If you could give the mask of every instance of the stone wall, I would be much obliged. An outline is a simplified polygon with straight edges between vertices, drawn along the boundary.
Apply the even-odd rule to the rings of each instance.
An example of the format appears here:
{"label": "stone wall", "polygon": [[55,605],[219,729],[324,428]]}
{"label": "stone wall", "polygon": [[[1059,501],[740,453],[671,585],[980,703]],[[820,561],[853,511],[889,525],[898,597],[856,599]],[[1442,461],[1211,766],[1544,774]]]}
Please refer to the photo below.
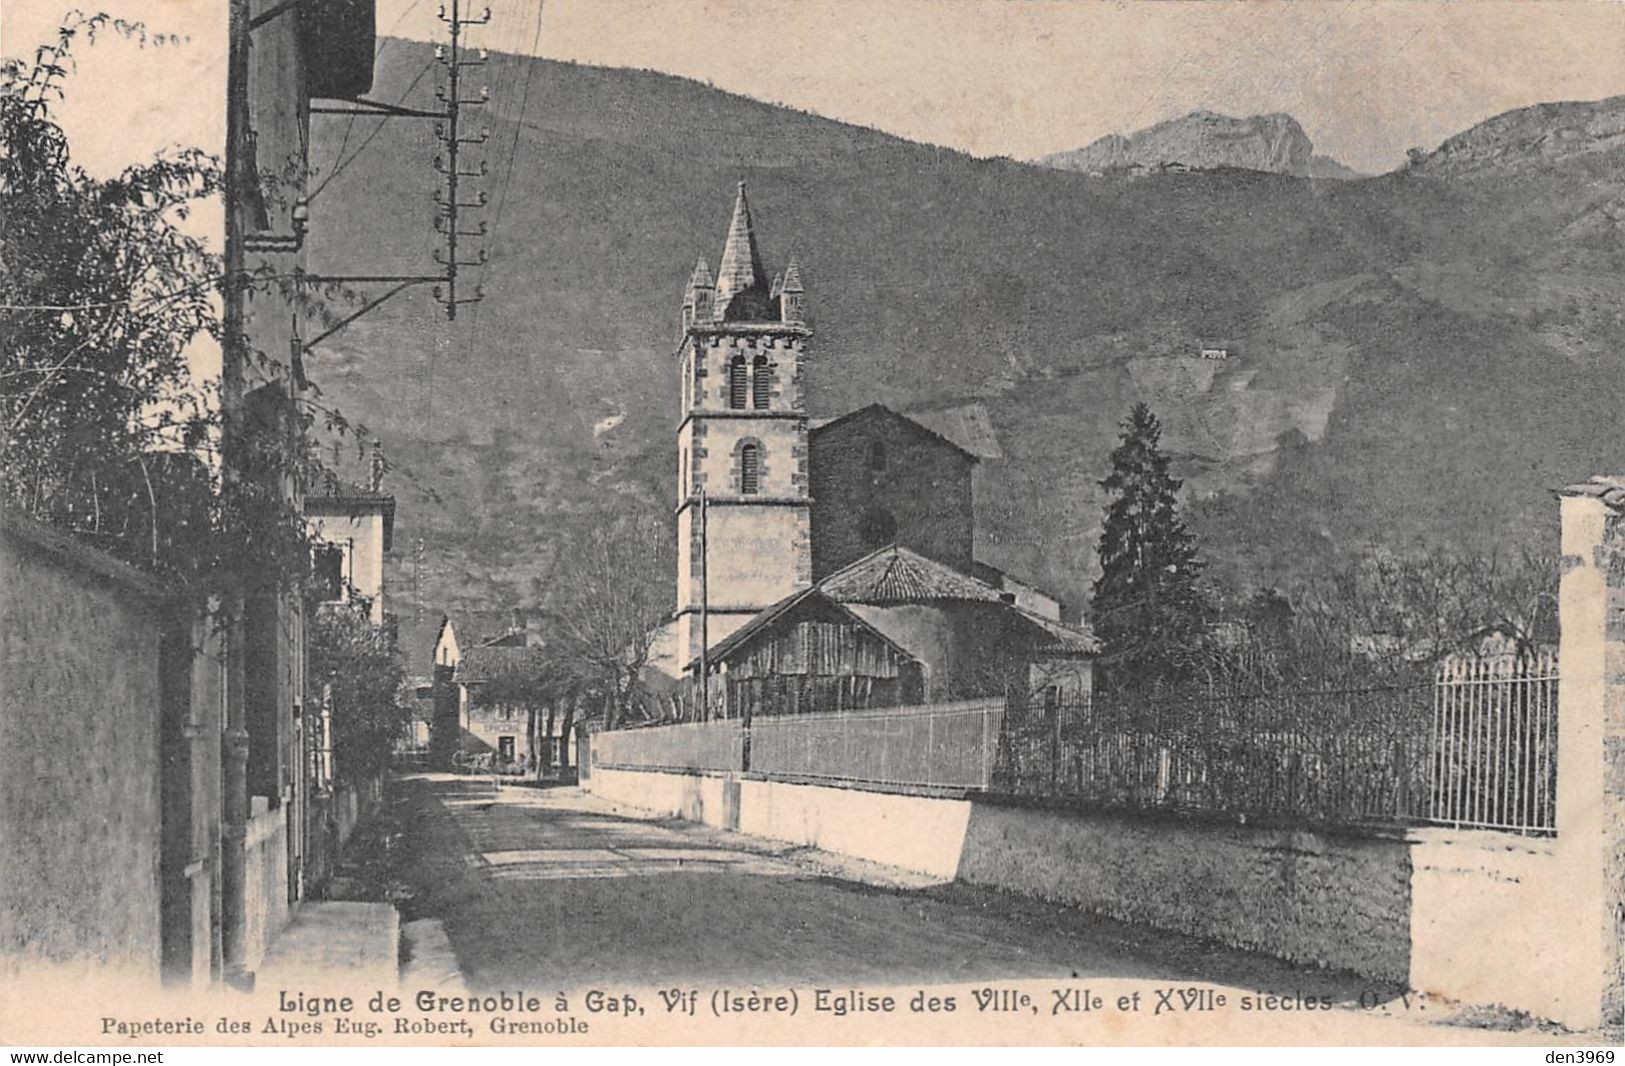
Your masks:
{"label": "stone wall", "polygon": [[738,829],[743,832],[900,867],[950,880],[959,868],[973,806],[969,801],[748,779],[739,783]]}
{"label": "stone wall", "polygon": [[245,965],[250,971],[258,966],[270,944],[288,923],[289,915],[287,847],[288,843],[286,807],[269,808],[264,797],[255,796],[253,802],[245,842],[246,864],[244,911],[246,916]]}
{"label": "stone wall", "polygon": [[0,971],[44,964],[79,965],[155,978],[161,963],[160,629],[155,586],[107,557],[10,521],[0,525],[0,694],[0,939]]}
{"label": "stone wall", "polygon": [[583,765],[591,768],[581,776],[594,794],[613,802],[671,817],[681,818],[718,828],[738,829],[738,784],[723,775],[648,772],[611,769],[583,760]]}
{"label": "stone wall", "polygon": [[[820,578],[893,541],[963,571],[972,567],[974,546],[973,459],[942,438],[887,410],[873,407],[813,431],[809,438],[814,578]],[[877,540],[880,530],[870,528],[883,514],[896,523],[892,536]],[[871,451],[878,443],[884,450],[884,464],[871,463]]]}
{"label": "stone wall", "polygon": [[957,875],[960,880],[1072,905],[1126,921],[1177,931],[1305,964],[1339,968],[1403,985],[1408,979],[1410,928],[1410,851],[1404,840],[1210,824],[1185,824],[1168,818],[1129,814],[1051,810],[973,803]]}

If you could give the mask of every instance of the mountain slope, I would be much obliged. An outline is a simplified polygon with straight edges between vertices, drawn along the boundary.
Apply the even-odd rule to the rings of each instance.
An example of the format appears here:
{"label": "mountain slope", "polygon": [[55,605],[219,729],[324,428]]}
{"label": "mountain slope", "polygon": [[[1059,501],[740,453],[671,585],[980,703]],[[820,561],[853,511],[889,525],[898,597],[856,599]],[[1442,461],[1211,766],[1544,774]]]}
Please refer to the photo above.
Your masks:
{"label": "mountain slope", "polygon": [[[1086,597],[1102,503],[1097,486],[1120,417],[1140,398],[1157,410],[1218,568],[1246,581],[1271,582],[1316,554],[1368,539],[1430,538],[1479,545],[1548,528],[1551,485],[1624,464],[1620,243],[1607,214],[1622,192],[1617,148],[1462,178],[1424,166],[1376,179],[1330,183],[1242,170],[1153,174],[1128,182],[955,153],[718,92],[674,77],[492,56],[488,263],[484,300],[447,325],[422,290],[395,298],[313,354],[309,370],[338,405],[378,430],[396,463],[400,505],[394,589],[434,606],[478,606],[537,596],[559,524],[612,503],[669,514],[675,465],[676,375],[672,360],[682,288],[697,255],[716,263],[736,181],[746,178],[769,270],[799,254],[816,332],[808,372],[811,414],[827,417],[876,400],[900,407],[977,400],[987,408],[1005,458],[987,465],[979,516],[985,560],[1053,586],[1075,604]],[[387,273],[423,270],[431,252],[432,139],[426,123],[392,120],[312,203],[315,269]],[[382,56],[376,98],[394,101],[428,60],[427,49],[393,41]],[[315,130],[315,160],[351,155],[375,123],[327,118]],[[1226,345],[1229,359],[1199,359],[1200,346]],[[431,101],[427,76],[405,100]]]}

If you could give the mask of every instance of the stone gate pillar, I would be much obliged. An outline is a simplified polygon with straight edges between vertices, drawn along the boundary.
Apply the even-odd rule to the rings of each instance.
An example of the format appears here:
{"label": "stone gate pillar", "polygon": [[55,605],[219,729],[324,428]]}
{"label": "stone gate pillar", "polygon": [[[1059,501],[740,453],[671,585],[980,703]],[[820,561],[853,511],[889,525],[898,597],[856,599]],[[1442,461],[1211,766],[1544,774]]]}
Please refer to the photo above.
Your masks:
{"label": "stone gate pillar", "polygon": [[1560,672],[1556,798],[1557,850],[1566,884],[1571,886],[1575,927],[1557,932],[1566,937],[1576,979],[1573,1010],[1561,1021],[1585,1029],[1601,1023],[1622,1024],[1621,942],[1625,934],[1625,749],[1625,478],[1595,478],[1561,491]]}

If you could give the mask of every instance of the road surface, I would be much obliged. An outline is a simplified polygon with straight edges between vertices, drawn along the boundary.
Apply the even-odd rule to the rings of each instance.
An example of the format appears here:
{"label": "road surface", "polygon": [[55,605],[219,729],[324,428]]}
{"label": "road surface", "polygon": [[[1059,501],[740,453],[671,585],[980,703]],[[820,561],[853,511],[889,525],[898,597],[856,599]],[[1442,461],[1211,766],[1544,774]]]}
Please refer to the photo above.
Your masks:
{"label": "road surface", "polygon": [[[1431,1017],[1364,979],[1297,968],[1271,959],[1083,914],[1077,910],[949,884],[805,849],[621,810],[575,788],[493,787],[489,779],[416,774],[397,780],[388,819],[397,834],[387,862],[405,922],[429,918],[441,922],[468,990],[476,992],[515,988],[715,986],[836,987],[959,985],[1016,980],[1105,987],[1204,985],[1240,994],[1260,992],[1328,1000],[1333,1010],[1289,1018],[1301,1040],[1319,1025],[1377,1027],[1387,1041],[1428,1042]],[[1376,1012],[1358,1007],[1375,993],[1387,1004]]]}

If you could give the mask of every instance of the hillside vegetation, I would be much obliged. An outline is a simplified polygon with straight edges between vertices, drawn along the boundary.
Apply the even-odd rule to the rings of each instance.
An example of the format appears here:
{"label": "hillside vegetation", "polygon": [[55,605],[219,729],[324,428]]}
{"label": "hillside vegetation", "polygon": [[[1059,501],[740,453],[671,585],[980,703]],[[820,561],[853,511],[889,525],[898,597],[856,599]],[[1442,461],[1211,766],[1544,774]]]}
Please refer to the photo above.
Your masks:
{"label": "hillside vegetation", "polygon": [[[1123,413],[1143,398],[1160,417],[1204,542],[1221,572],[1244,584],[1276,584],[1317,556],[1366,542],[1436,540],[1470,547],[1550,535],[1554,485],[1625,466],[1625,325],[1621,124],[1625,101],[1549,106],[1484,124],[1415,167],[1382,177],[1340,182],[1230,169],[1110,179],[1003,160],[982,160],[724,93],[671,76],[493,56],[488,76],[490,262],[482,272],[486,300],[445,324],[424,290],[397,298],[314,353],[309,370],[338,405],[378,430],[395,461],[400,508],[393,589],[437,609],[530,599],[547,580],[551,543],[570,517],[615,504],[670,513],[677,395],[673,357],[682,287],[698,255],[717,265],[736,180],[746,179],[769,270],[799,254],[816,332],[809,372],[812,415],[830,416],[875,400],[899,406],[978,399],[987,406],[1004,455],[981,478],[981,552],[988,561],[1042,581],[1080,603],[1092,576],[1102,505],[1097,485]],[[313,159],[354,158],[312,203],[316,269],[382,273],[423,269],[433,247],[429,122],[318,119]],[[396,100],[429,60],[426,46],[391,41],[383,52],[375,98]],[[1570,131],[1565,152],[1537,150],[1541,129]],[[432,73],[404,98],[428,106]],[[1227,347],[1225,360],[1199,358],[1201,345]]]}

